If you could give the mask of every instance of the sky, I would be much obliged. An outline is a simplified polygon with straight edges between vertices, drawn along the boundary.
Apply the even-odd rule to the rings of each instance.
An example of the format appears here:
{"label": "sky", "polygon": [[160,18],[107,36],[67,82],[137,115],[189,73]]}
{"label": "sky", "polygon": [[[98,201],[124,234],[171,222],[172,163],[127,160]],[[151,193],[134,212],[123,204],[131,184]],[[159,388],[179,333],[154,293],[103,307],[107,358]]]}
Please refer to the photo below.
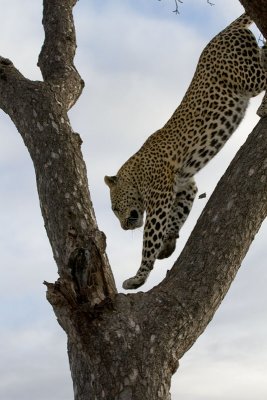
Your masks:
{"label": "sky", "polygon": [[[175,2],[171,0],[93,0],[89,2],[80,0],[74,10],[78,45],[75,63],[86,84],[83,94],[69,114],[73,129],[81,135],[83,142],[82,148],[87,167],[91,193],[99,226],[107,235],[107,251],[119,291],[123,281],[134,274],[140,261],[142,241],[142,230],[124,232],[111,210],[108,190],[103,181],[104,175],[114,175],[120,167],[142,144],[148,136],[164,124],[180,102],[191,79],[200,53],[211,38],[244,11],[237,0],[213,0],[214,6],[209,6],[205,0],[185,0],[179,7],[180,15],[173,13]],[[57,278],[56,268],[41,217],[32,162],[19,134],[9,118],[0,109],[0,249],[1,253],[0,274],[0,400],[73,400],[72,384],[68,363],[65,334],[57,323],[51,307],[45,297],[44,280],[54,282]],[[265,221],[255,239],[227,295],[210,324],[194,345],[181,360],[179,369],[173,378],[171,390],[173,400],[265,400],[267,396],[267,333],[266,248],[267,226]],[[36,64],[44,36],[42,26],[42,1],[0,0],[1,10],[0,41],[0,55],[11,59],[17,68],[29,79],[42,79]],[[181,233],[175,254],[171,258],[157,262],[154,269],[142,290],[148,290],[161,281],[183,248],[198,217],[222,174],[258,120],[256,110],[260,103],[261,96],[253,99],[243,122],[223,149],[196,177],[200,193],[207,192],[207,199],[197,200]]]}

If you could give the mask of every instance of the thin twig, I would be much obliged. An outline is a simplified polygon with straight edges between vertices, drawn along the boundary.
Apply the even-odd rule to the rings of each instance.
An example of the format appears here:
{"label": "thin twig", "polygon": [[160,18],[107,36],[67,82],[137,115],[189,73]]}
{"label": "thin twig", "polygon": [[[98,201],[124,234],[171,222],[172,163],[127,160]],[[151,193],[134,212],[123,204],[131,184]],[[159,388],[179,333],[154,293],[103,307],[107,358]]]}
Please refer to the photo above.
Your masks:
{"label": "thin twig", "polygon": [[175,2],[176,8],[173,12],[177,14],[180,14],[178,7],[178,1],[179,3],[183,3],[183,1],[181,0],[175,0]]}
{"label": "thin twig", "polygon": [[[175,12],[173,13],[180,14],[179,8],[178,7],[178,3],[183,3],[183,1],[181,0],[174,0],[175,2],[175,10],[172,11]],[[207,0],[207,2],[210,6],[214,6],[216,4],[214,3],[213,3],[209,0]],[[157,1],[162,1],[160,0],[159,0]]]}

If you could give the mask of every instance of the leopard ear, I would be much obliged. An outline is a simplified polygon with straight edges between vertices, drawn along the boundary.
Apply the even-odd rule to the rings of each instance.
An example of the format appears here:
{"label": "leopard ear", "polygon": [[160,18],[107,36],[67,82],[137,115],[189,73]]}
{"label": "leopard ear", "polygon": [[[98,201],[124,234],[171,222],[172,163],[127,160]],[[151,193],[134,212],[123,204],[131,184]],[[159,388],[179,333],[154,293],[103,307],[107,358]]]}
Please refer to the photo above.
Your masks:
{"label": "leopard ear", "polygon": [[105,176],[104,179],[105,182],[109,188],[113,187],[117,182],[118,180],[117,176]]}

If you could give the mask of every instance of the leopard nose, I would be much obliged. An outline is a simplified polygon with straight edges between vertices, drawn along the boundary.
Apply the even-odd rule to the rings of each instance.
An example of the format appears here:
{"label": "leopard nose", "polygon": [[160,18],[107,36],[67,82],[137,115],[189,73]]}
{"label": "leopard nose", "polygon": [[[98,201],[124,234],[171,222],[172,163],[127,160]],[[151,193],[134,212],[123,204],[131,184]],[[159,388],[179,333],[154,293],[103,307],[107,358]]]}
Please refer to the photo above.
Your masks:
{"label": "leopard nose", "polygon": [[138,219],[138,212],[136,210],[132,210],[130,213],[130,219],[134,219],[132,220]]}

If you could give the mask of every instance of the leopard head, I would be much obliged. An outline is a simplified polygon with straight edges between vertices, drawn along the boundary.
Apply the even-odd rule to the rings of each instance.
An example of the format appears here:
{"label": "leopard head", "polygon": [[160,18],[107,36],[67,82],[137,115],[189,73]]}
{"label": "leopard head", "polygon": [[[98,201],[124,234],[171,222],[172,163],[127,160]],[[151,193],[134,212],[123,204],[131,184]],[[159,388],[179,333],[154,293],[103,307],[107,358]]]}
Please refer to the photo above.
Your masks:
{"label": "leopard head", "polygon": [[125,230],[132,230],[139,227],[143,226],[144,206],[143,201],[136,187],[128,180],[120,176],[105,176],[104,180],[110,190],[111,203],[113,211],[119,220],[122,228]]}

